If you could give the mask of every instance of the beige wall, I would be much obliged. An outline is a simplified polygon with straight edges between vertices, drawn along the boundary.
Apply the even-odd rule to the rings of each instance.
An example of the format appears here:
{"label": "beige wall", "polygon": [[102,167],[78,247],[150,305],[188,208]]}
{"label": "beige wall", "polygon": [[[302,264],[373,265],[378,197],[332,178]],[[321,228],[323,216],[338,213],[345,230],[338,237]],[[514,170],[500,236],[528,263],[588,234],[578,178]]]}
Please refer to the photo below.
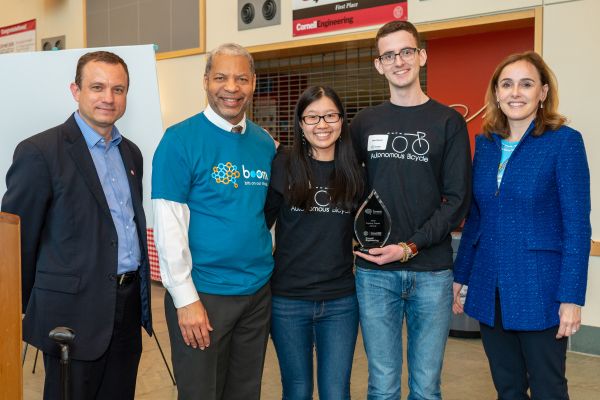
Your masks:
{"label": "beige wall", "polygon": [[40,50],[40,42],[43,38],[66,35],[67,48],[83,48],[84,36],[83,0],[0,0],[0,26],[6,26],[32,19],[37,19],[37,29],[36,48]]}
{"label": "beige wall", "polygon": [[[598,95],[600,91],[600,80],[596,79],[600,68],[600,54],[596,51],[600,37],[600,27],[597,22],[597,17],[600,13],[600,2],[596,0],[581,0],[572,2],[547,5],[544,10],[544,20],[543,53],[546,60],[557,76],[559,82],[560,98],[560,110],[571,119],[570,125],[581,132],[585,142],[591,174],[592,210],[592,220],[593,238],[600,241],[600,210],[596,207],[600,198],[600,160],[593,150],[600,150],[600,135],[598,135]],[[600,257],[590,257],[589,274],[586,306],[583,310],[583,324],[600,327]]]}
{"label": "beige wall", "polygon": [[157,62],[157,71],[163,124],[165,128],[201,111],[205,107],[206,103],[205,93],[203,87],[203,76],[206,58],[204,54],[186,57],[162,60]]}
{"label": "beige wall", "polygon": [[491,14],[502,12],[513,11],[542,5],[542,0],[451,0],[408,0],[408,12],[411,22],[419,23],[441,21],[451,19]]}

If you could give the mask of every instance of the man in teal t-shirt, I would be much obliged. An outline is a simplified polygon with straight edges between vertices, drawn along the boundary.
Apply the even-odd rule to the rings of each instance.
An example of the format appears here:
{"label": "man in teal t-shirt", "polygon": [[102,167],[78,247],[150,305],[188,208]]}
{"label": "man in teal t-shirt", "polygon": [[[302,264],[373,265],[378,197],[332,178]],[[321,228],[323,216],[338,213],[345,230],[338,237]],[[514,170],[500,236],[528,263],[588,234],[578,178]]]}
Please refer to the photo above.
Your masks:
{"label": "man in teal t-shirt", "polygon": [[268,282],[273,268],[271,236],[265,224],[263,209],[271,172],[270,167],[276,148],[274,140],[260,127],[245,118],[245,110],[252,97],[256,81],[252,56],[237,44],[225,44],[212,51],[208,56],[204,78],[208,104],[203,112],[167,129],[153,158],[152,196],[154,208],[154,227],[163,283],[168,291],[165,297],[165,309],[172,349],[172,358],[180,399],[225,399],[232,398],[259,399],[264,357],[269,330],[271,300]]}

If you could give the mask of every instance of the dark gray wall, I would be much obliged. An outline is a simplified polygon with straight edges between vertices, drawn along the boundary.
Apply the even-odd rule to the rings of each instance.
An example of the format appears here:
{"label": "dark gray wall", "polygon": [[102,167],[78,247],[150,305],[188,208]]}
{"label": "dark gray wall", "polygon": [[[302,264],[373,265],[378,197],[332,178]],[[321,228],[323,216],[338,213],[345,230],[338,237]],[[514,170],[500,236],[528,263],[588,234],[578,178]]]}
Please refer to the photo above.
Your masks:
{"label": "dark gray wall", "polygon": [[159,52],[187,49],[199,47],[199,0],[86,0],[87,47],[94,47],[145,44],[157,44]]}

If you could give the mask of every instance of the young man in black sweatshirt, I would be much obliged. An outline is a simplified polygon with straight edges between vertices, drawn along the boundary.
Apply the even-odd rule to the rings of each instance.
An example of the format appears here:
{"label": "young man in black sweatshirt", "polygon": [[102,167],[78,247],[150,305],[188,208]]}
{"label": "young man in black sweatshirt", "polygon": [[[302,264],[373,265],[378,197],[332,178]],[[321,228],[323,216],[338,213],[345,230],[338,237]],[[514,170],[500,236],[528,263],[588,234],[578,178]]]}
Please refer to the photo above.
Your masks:
{"label": "young man in black sweatshirt", "polygon": [[451,316],[452,292],[452,266],[451,231],[459,225],[468,210],[471,186],[471,165],[469,140],[465,121],[456,111],[429,98],[420,87],[419,71],[427,61],[426,50],[419,48],[419,36],[415,27],[408,21],[393,21],[380,28],[375,39],[379,55],[374,61],[377,71],[388,80],[391,94],[390,101],[362,110],[352,121],[351,130],[358,157],[366,165],[369,188],[376,191],[389,212],[392,220],[390,238],[383,247],[371,249],[367,255],[356,251],[356,286],[360,309],[360,322],[369,365],[368,398],[400,399],[402,362],[402,323],[406,319],[408,338],[409,399],[441,399],[440,380],[444,352]]}

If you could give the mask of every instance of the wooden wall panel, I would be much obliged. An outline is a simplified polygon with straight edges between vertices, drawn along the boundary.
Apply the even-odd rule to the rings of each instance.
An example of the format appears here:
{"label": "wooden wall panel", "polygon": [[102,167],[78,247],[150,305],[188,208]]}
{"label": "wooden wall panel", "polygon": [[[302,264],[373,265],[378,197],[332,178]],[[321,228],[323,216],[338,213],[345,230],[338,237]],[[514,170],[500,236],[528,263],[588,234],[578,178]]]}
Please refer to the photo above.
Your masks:
{"label": "wooden wall panel", "polygon": [[0,339],[0,399],[13,400],[22,400],[22,378],[21,355],[22,342],[21,321],[21,280],[20,257],[20,239],[19,218],[14,215],[0,212]]}

